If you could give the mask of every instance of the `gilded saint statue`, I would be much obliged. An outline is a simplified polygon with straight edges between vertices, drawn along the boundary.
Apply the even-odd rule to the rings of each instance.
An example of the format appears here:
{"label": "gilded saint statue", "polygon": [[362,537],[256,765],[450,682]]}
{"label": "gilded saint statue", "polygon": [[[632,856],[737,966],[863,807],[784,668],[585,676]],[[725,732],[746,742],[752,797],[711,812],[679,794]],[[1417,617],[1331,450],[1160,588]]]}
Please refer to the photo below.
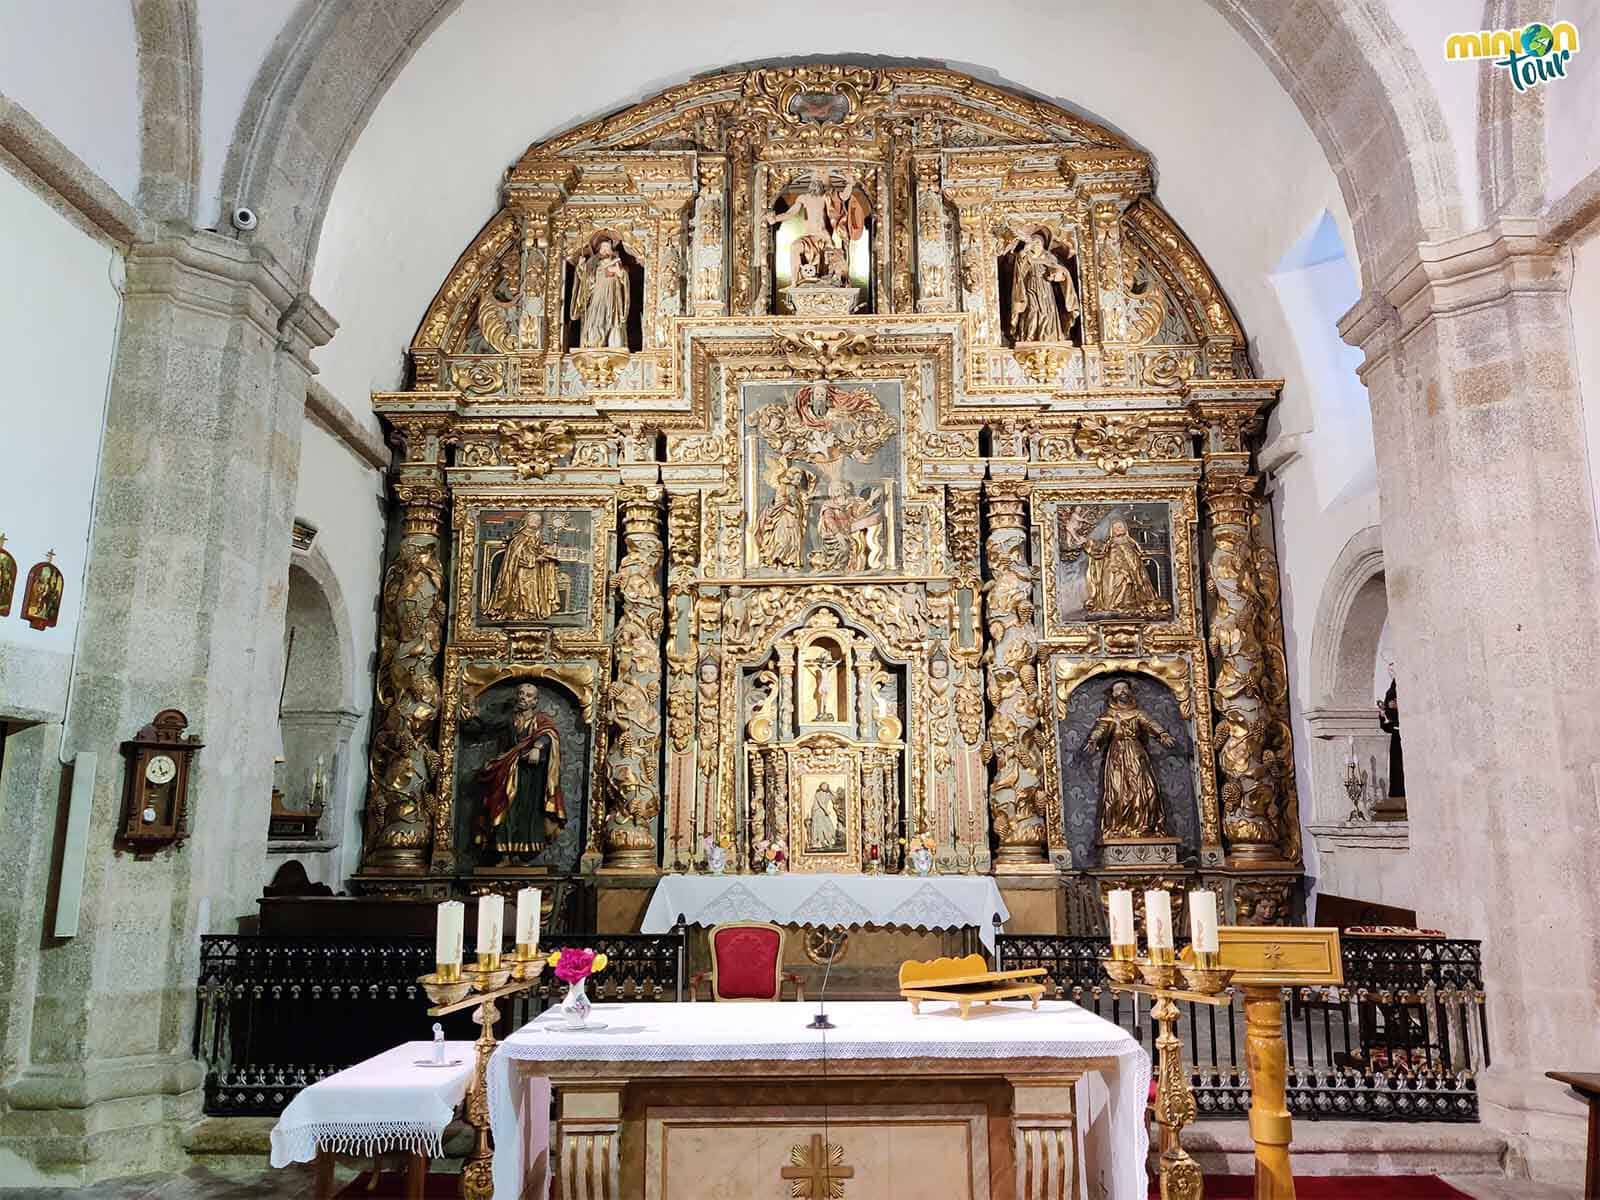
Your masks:
{"label": "gilded saint statue", "polygon": [[1157,592],[1147,567],[1142,549],[1123,520],[1115,520],[1106,539],[1086,541],[1083,548],[1088,558],[1086,577],[1086,608],[1091,612],[1143,615],[1157,615],[1167,611],[1168,605]]}
{"label": "gilded saint statue", "polygon": [[854,572],[876,568],[882,565],[883,492],[881,488],[870,488],[866,495],[857,495],[844,480],[835,480],[830,487],[828,497],[821,503],[818,515],[817,531],[822,550],[812,555],[812,565],[815,569]]}
{"label": "gilded saint statue", "polygon": [[1086,744],[1105,751],[1102,773],[1100,832],[1101,840],[1163,837],[1168,835],[1159,792],[1144,741],[1149,736],[1169,748],[1176,746],[1175,740],[1139,707],[1130,683],[1121,679],[1111,685],[1103,712],[1089,731]]}
{"label": "gilded saint statue", "polygon": [[627,349],[627,329],[631,292],[628,270],[613,239],[603,234],[594,238],[589,251],[576,264],[570,318],[579,323],[579,348]]}
{"label": "gilded saint statue", "polygon": [[796,568],[800,566],[807,528],[810,501],[817,485],[816,477],[798,465],[781,458],[770,461],[768,477],[774,492],[774,499],[759,516],[754,533],[755,545],[762,563],[769,566]]}
{"label": "gilded saint statue", "polygon": [[[1067,340],[1066,332],[1079,308],[1077,293],[1067,269],[1049,246],[1045,232],[1035,230],[1017,247],[1013,260],[1010,306],[1011,331],[1015,342],[1063,342]],[[1067,315],[1064,326],[1062,317],[1063,306]],[[1058,303],[1056,290],[1059,286],[1061,297]]]}
{"label": "gilded saint statue", "polygon": [[517,685],[511,711],[502,724],[485,727],[475,706],[463,705],[463,725],[483,729],[494,742],[494,754],[478,772],[477,780],[482,790],[482,807],[477,835],[492,861],[527,864],[558,833],[566,818],[565,800],[561,786],[561,746],[559,730],[553,718],[538,709],[539,688],[529,682]]}
{"label": "gilded saint statue", "polygon": [[840,287],[848,283],[849,245],[863,234],[868,213],[865,204],[856,194],[853,177],[846,173],[838,185],[826,184],[820,175],[813,174],[806,192],[797,196],[781,214],[771,209],[764,215],[769,226],[793,220],[800,222],[800,231],[791,243],[789,250],[790,284],[819,283]]}
{"label": "gilded saint statue", "polygon": [[485,612],[491,619],[523,621],[547,619],[561,610],[564,580],[555,546],[545,538],[542,514],[529,511],[522,527],[510,538],[503,555],[501,569]]}

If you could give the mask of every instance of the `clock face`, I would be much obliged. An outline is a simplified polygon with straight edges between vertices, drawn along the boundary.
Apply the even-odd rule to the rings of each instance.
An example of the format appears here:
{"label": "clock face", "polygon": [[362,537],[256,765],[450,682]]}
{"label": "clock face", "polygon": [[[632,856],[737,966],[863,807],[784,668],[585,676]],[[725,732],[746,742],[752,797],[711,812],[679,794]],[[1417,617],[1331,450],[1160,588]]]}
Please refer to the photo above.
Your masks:
{"label": "clock face", "polygon": [[164,755],[159,755],[150,759],[146,767],[145,774],[147,780],[153,785],[162,786],[173,780],[177,772],[176,764],[170,756]]}

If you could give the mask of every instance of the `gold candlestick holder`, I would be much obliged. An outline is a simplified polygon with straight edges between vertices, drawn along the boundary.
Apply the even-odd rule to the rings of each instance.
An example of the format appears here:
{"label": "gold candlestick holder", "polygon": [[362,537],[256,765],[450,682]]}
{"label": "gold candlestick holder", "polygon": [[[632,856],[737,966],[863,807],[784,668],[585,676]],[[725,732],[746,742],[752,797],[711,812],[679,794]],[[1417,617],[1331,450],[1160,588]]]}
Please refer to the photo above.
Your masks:
{"label": "gold candlestick holder", "polygon": [[[1120,957],[1117,953],[1131,948],[1114,947],[1112,955],[1102,959],[1114,993],[1127,992],[1149,996],[1153,1001],[1150,1016],[1157,1026],[1157,1088],[1154,1109],[1159,1129],[1159,1175],[1161,1200],[1201,1200],[1204,1191],[1202,1172],[1181,1144],[1181,1130],[1197,1118],[1196,1104],[1182,1060],[1181,1041],[1176,1031],[1180,1012],[1176,1002],[1180,1000],[1217,1006],[1231,1004],[1231,994],[1227,990],[1234,971],[1221,969],[1214,954],[1195,955],[1196,962],[1177,962],[1171,948],[1153,948],[1147,959]],[[1192,988],[1172,988],[1171,983],[1179,973]],[[1145,979],[1144,983],[1131,982],[1135,971]]]}
{"label": "gold candlestick holder", "polygon": [[542,973],[544,962],[531,952],[524,957],[522,945],[507,961],[498,954],[479,954],[477,963],[459,968],[460,979],[441,979],[438,971],[418,979],[433,1005],[427,1010],[429,1016],[443,1016],[475,1005],[472,1021],[480,1028],[475,1044],[473,1079],[466,1098],[466,1116],[474,1131],[474,1147],[463,1165],[460,1188],[465,1200],[491,1200],[493,1193],[492,1162],[486,1077],[487,1064],[497,1042],[493,1030],[500,1014],[496,1000],[533,988]]}

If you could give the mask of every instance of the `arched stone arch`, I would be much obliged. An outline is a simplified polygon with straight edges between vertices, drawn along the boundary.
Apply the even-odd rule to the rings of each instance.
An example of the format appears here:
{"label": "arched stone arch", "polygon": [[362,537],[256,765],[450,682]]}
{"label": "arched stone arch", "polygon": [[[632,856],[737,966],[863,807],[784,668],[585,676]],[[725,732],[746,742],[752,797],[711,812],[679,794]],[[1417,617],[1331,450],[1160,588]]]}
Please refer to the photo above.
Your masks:
{"label": "arched stone arch", "polygon": [[[1322,145],[1350,207],[1365,284],[1374,285],[1423,240],[1460,232],[1461,203],[1448,130],[1416,54],[1385,9],[1356,0],[1326,0],[1288,10],[1276,0],[1211,0],[1287,89]],[[324,214],[341,166],[373,110],[416,49],[461,0],[304,0],[259,73],[240,117],[224,177],[224,205],[248,204],[258,211],[261,223],[250,239],[267,249],[299,280],[309,280]]]}
{"label": "arched stone arch", "polygon": [[1370,778],[1369,795],[1376,797],[1386,776],[1388,736],[1379,729],[1372,691],[1376,654],[1389,612],[1380,526],[1374,525],[1361,530],[1348,541],[1331,568],[1320,599],[1312,635],[1310,692],[1311,702],[1304,717],[1311,738],[1310,755],[1312,801],[1309,820],[1312,825],[1341,822],[1350,810],[1350,801],[1343,789],[1344,766],[1352,749]]}
{"label": "arched stone arch", "polygon": [[1301,111],[1336,175],[1351,216],[1364,287],[1376,287],[1425,240],[1436,240],[1462,231],[1463,207],[1448,126],[1416,53],[1385,6],[1356,0],[1321,0],[1316,4],[1287,6],[1276,0],[1209,0],[1259,54]]}
{"label": "arched stone arch", "polygon": [[[1524,215],[1543,211],[1547,181],[1544,127],[1546,89],[1537,87],[1522,91],[1512,86],[1505,72],[1485,58],[1479,62],[1478,111],[1479,120],[1478,173],[1481,210],[1486,222],[1501,214]],[[1551,16],[1547,5],[1541,7],[1539,0],[1486,0],[1480,30],[1516,29]]]}
{"label": "arched stone arch", "polygon": [[[355,764],[351,753],[351,738],[361,715],[355,704],[355,650],[348,613],[337,577],[321,548],[297,549],[292,552],[286,584],[285,635],[287,654],[279,720],[284,758],[275,771],[275,786],[282,791],[286,807],[305,812],[316,798],[325,806],[318,837],[332,848],[345,828]],[[294,630],[292,647],[288,642],[290,628]]]}
{"label": "arched stone arch", "polygon": [[193,220],[200,174],[200,54],[197,18],[193,0],[134,0],[133,11],[137,42],[140,107],[140,177],[137,201],[139,209],[153,221],[187,223]]}

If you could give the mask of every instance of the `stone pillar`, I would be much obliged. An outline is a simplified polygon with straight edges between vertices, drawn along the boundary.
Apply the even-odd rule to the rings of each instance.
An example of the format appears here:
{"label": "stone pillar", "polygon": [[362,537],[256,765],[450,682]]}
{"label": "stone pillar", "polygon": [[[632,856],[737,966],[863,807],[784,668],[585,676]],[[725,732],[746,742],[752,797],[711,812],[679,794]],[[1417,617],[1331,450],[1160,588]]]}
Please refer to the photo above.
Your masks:
{"label": "stone pillar", "polygon": [[[238,918],[253,914],[262,879],[239,865],[264,862],[296,479],[311,349],[333,335],[333,321],[269,258],[230,238],[199,232],[134,246],[128,256],[123,318],[108,405],[75,676],[62,737],[65,754],[98,753],[78,933],[70,939],[39,938],[39,913],[28,914],[32,946],[10,983],[0,1153],[8,1183],[81,1185],[91,1179],[185,1166],[179,1133],[198,1112],[200,1071],[190,1053],[199,934],[234,931]],[[189,841],[144,861],[112,853],[125,774],[118,745],[165,707],[180,707],[204,742],[189,782]],[[31,817],[51,827],[31,842],[11,839],[12,748],[9,744],[4,782],[8,825],[0,876],[10,879],[48,857],[56,814],[54,794]],[[56,748],[24,736],[12,745],[37,751],[42,780],[57,777],[47,756]]]}
{"label": "stone pillar", "polygon": [[621,495],[624,552],[612,584],[621,602],[612,640],[615,672],[606,697],[605,716],[612,730],[606,754],[606,791],[603,841],[606,870],[649,871],[656,867],[656,824],[661,804],[659,765],[661,742],[663,595],[660,580],[663,548],[660,530],[661,486],[626,486]]}
{"label": "stone pillar", "polygon": [[1366,352],[1362,375],[1371,397],[1382,509],[1385,575],[1404,721],[1411,852],[1428,870],[1418,918],[1458,936],[1482,939],[1494,1068],[1478,1081],[1486,1120],[1521,1138],[1536,1177],[1580,1178],[1583,1140],[1581,1108],[1541,1072],[1600,1059],[1600,813],[1596,795],[1600,766],[1600,568],[1562,250],[1539,239],[1537,222],[1503,218],[1495,227],[1443,243],[1425,244],[1379,295],[1370,294],[1340,322],[1344,339]]}
{"label": "stone pillar", "polygon": [[371,744],[367,810],[364,821],[363,874],[422,873],[448,874],[454,869],[455,855],[448,811],[436,804],[440,756],[436,745],[440,700],[438,660],[443,642],[446,610],[441,536],[447,493],[443,468],[442,425],[436,417],[390,417],[402,454],[394,475],[394,492],[401,505],[401,542],[385,574],[380,601],[379,657],[375,681],[376,729]]}
{"label": "stone pillar", "polygon": [[989,716],[985,756],[993,765],[988,791],[990,815],[999,844],[994,860],[996,873],[1054,871],[1047,861],[1044,780],[1044,740],[1037,673],[1038,635],[1034,572],[1029,562],[1026,511],[1028,484],[1021,479],[990,480],[985,489],[990,530],[985,547],[990,579],[985,585],[984,614],[991,643],[985,654]]}

